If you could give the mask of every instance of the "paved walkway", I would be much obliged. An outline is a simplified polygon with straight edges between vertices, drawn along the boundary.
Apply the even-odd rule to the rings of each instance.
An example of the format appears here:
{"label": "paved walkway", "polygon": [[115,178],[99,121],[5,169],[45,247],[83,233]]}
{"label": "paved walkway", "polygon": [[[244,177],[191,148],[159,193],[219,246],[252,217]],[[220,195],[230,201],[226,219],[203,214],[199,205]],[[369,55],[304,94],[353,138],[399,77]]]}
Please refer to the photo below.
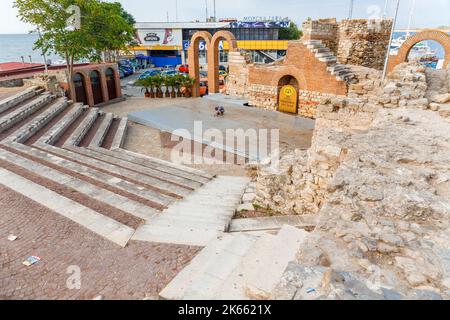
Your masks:
{"label": "paved walkway", "polygon": [[[201,248],[147,243],[131,241],[125,249],[97,235],[44,207],[0,185],[0,205],[2,209],[0,217],[0,299],[92,299],[99,295],[107,299],[134,299],[155,298],[158,294],[197,253]],[[69,275],[66,268],[73,265],[81,267],[81,290],[70,290],[65,286]],[[26,267],[21,263],[32,254],[38,256],[43,260],[34,266]],[[19,237],[16,241],[10,242],[7,238],[11,233]]]}

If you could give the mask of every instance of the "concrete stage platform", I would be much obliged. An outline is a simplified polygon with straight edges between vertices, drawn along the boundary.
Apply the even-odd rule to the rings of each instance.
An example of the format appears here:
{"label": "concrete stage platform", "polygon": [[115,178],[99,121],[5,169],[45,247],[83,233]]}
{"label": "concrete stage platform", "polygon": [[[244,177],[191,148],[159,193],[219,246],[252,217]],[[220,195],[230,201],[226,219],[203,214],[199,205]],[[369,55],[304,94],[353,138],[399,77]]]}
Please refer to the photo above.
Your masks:
{"label": "concrete stage platform", "polygon": [[[227,100],[216,96],[214,99],[204,98],[185,100],[181,103],[169,106],[139,111],[128,114],[129,120],[139,124],[154,128],[164,132],[172,133],[176,130],[183,129],[184,132],[177,132],[177,136],[220,149],[240,156],[244,156],[250,160],[261,160],[258,154],[246,152],[235,147],[234,142],[216,143],[202,137],[205,131],[211,129],[218,129],[225,138],[227,129],[235,130],[240,129],[246,130],[254,129],[258,132],[262,129],[279,129],[280,141],[280,147],[306,149],[310,147],[315,121],[288,114],[242,106],[237,98]],[[225,106],[226,112],[224,117],[214,117],[214,108],[218,105]],[[194,126],[197,121],[201,121],[201,131],[195,133]]]}

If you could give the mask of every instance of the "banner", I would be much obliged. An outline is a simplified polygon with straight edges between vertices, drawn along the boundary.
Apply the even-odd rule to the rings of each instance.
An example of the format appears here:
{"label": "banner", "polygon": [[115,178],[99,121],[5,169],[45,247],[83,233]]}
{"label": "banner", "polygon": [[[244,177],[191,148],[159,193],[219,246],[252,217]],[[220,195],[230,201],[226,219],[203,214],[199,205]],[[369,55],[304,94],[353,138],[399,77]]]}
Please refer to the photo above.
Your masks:
{"label": "banner", "polygon": [[138,32],[138,42],[142,45],[169,46],[182,46],[182,33],[181,29],[139,29]]}

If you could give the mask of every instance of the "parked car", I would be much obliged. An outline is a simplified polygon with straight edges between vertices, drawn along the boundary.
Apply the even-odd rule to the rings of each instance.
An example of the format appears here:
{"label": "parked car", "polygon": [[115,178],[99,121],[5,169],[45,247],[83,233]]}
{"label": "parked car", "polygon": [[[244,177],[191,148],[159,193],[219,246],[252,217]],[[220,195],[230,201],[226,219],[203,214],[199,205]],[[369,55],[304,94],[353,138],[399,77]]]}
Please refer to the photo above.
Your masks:
{"label": "parked car", "polygon": [[139,76],[139,79],[143,79],[154,76],[162,73],[161,72],[160,70],[149,70],[147,71],[146,71]]}
{"label": "parked car", "polygon": [[119,70],[123,72],[125,76],[126,77],[132,75],[134,73],[132,69],[133,68],[125,67],[126,66],[123,66],[119,67]]}
{"label": "parked car", "polygon": [[183,73],[189,73],[189,66],[188,64],[184,64],[179,67],[179,71]]}
{"label": "parked car", "polygon": [[125,78],[125,73],[120,69],[119,68],[119,73],[120,79],[121,79]]}
{"label": "parked car", "polygon": [[176,70],[166,70],[168,71],[164,71],[163,70],[162,75],[168,76],[172,76],[175,75],[180,74],[180,72]]}

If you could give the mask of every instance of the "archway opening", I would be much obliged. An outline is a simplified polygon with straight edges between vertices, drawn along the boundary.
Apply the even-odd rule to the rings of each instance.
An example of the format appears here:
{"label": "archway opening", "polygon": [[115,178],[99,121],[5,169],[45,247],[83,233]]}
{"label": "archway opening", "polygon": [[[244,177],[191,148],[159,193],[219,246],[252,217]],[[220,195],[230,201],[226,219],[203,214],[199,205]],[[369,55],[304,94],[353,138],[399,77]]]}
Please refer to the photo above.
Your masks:
{"label": "archway opening", "polygon": [[114,70],[112,68],[108,68],[105,72],[109,100],[112,100],[117,98],[116,83],[116,78]]}
{"label": "archway opening", "polygon": [[209,89],[211,93],[217,93],[222,92],[225,88],[225,81],[228,74],[228,70],[225,66],[223,62],[228,61],[228,53],[230,52],[237,51],[237,44],[235,36],[231,32],[227,31],[218,31],[214,36],[211,42],[211,46],[210,50],[213,50],[208,53],[208,67],[209,73],[213,73],[209,77]]}
{"label": "archway opening", "polygon": [[99,104],[103,102],[102,90],[100,74],[98,71],[95,70],[90,73],[90,77],[94,104],[95,105]]}
{"label": "archway opening", "polygon": [[207,65],[208,61],[208,55],[207,53],[210,46],[212,37],[210,33],[203,31],[199,31],[194,34],[191,40],[190,46],[188,50],[189,76],[195,80],[192,89],[192,96],[197,97],[202,96],[208,94],[208,75],[209,77]]}
{"label": "archway opening", "polygon": [[445,57],[445,50],[443,46],[437,41],[433,40],[424,40],[426,41],[421,41],[414,45],[410,50],[408,54],[407,61],[417,61],[427,67],[435,69],[443,69],[444,65]]}
{"label": "archway opening", "polygon": [[75,73],[73,80],[75,93],[76,102],[83,103],[84,105],[88,105],[88,101],[86,92],[85,81],[84,76],[80,73]]}
{"label": "archway opening", "polygon": [[299,110],[298,109],[298,102],[299,84],[298,80],[294,77],[290,75],[282,76],[278,82],[278,107],[280,112],[284,112],[297,114]]}

